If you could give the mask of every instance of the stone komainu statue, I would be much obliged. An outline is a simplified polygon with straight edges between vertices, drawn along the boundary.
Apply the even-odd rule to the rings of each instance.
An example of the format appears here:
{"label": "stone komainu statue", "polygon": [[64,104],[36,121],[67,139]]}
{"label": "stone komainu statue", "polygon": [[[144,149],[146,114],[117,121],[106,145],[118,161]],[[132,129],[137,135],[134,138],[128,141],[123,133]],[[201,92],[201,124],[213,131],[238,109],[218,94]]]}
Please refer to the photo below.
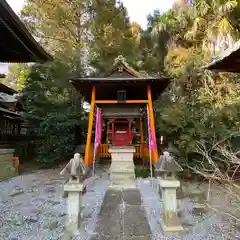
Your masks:
{"label": "stone komainu statue", "polygon": [[78,153],[75,153],[74,156],[60,173],[60,175],[65,175],[67,174],[73,177],[79,177],[83,179],[84,179],[88,172],[89,172],[89,168],[84,164],[82,156]]}
{"label": "stone komainu statue", "polygon": [[[82,156],[78,153],[75,153],[74,156],[60,173],[60,175],[70,175],[69,179],[64,183],[66,184],[70,179],[75,180],[77,180],[78,177],[80,182],[85,180],[85,179],[89,177],[91,170],[89,167],[84,164]],[[64,192],[63,197],[67,197],[67,193]]]}
{"label": "stone komainu statue", "polygon": [[173,157],[171,157],[169,152],[165,150],[164,152],[163,150],[163,154],[160,156],[160,160],[164,161],[162,160],[164,160],[168,162],[170,162],[172,158]]}

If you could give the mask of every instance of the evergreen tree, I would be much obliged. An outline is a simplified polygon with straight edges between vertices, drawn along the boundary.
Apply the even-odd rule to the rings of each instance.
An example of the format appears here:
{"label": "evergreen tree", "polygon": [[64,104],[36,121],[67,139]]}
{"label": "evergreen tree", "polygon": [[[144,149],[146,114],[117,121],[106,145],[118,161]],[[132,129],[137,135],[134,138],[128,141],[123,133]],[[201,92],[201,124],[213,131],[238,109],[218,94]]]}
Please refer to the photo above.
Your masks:
{"label": "evergreen tree", "polygon": [[93,13],[92,17],[94,20],[92,23],[91,32],[92,36],[91,47],[91,62],[92,66],[98,70],[103,73],[110,69],[107,69],[112,66],[114,59],[120,55],[124,56],[129,64],[132,65],[135,63],[137,52],[138,46],[139,36],[136,32],[136,25],[134,30],[129,20],[126,9],[121,2],[119,3],[115,0],[94,0],[93,3]]}

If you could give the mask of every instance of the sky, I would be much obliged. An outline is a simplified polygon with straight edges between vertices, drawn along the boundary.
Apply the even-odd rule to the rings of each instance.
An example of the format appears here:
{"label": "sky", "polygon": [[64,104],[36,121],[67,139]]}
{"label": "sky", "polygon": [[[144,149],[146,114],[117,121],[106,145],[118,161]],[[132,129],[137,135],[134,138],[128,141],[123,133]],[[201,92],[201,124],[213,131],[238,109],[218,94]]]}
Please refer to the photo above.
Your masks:
{"label": "sky", "polygon": [[[161,11],[165,11],[169,9],[172,5],[174,0],[122,0],[122,1],[127,9],[131,21],[134,21],[138,23],[144,28],[146,27],[147,22],[146,18],[148,14],[153,12],[155,9],[159,9]],[[12,8],[16,13],[19,13],[24,3],[24,0],[7,0],[7,1]]]}

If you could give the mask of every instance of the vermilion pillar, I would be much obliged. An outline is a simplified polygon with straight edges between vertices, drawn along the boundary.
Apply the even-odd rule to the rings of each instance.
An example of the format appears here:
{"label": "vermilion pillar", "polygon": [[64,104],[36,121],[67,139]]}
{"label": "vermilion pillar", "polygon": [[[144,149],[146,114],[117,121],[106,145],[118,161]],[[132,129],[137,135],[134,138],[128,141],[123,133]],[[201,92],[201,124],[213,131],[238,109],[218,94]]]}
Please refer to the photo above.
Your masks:
{"label": "vermilion pillar", "polygon": [[131,144],[132,135],[131,126],[131,121],[129,121],[129,125],[128,129],[129,127],[128,138],[129,144]]}
{"label": "vermilion pillar", "polygon": [[[152,131],[154,139],[154,140],[157,144],[156,139],[156,134],[155,127],[154,114],[153,109],[152,96],[151,89],[150,85],[147,85],[147,90],[148,102],[149,116],[150,124]],[[158,159],[158,150],[157,147],[154,151],[153,149],[151,153],[152,155],[152,163],[154,164]]]}
{"label": "vermilion pillar", "polygon": [[88,129],[87,139],[85,153],[85,157],[84,161],[87,165],[91,164],[91,156],[94,154],[91,154],[91,141],[93,125],[94,114],[95,104],[96,89],[94,85],[92,89],[91,102],[91,106],[89,114]]}

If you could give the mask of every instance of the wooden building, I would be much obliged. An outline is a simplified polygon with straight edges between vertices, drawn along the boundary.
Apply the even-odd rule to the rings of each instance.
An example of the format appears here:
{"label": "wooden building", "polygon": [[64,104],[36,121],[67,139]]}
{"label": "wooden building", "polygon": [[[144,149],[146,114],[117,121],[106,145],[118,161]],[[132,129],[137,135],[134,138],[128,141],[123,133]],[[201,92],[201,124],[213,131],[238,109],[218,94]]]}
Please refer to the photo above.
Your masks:
{"label": "wooden building", "polygon": [[17,97],[18,95],[16,91],[8,87],[3,84],[0,84],[0,124],[1,128],[0,133],[0,142],[1,146],[9,145],[13,145],[17,137],[18,139],[21,134],[22,120],[22,118],[20,113],[22,109],[21,97]]}
{"label": "wooden building", "polygon": [[[23,62],[45,62],[53,58],[40,46],[27,29],[5,0],[0,0],[0,28],[1,32],[0,45],[0,62],[4,63]],[[5,123],[4,125],[1,125],[1,134],[0,138],[1,143],[6,142],[11,139],[10,135],[14,132],[21,132],[19,125],[21,121],[21,117],[19,111],[21,111],[22,106],[19,98],[18,100],[13,97],[15,94],[17,97],[17,92],[3,84],[0,84],[0,116],[2,124]],[[7,138],[5,135],[6,131],[9,135]]]}
{"label": "wooden building", "polygon": [[232,48],[227,49],[218,56],[214,58],[212,62],[205,67],[206,69],[221,72],[229,72],[240,73],[240,40],[236,42]]}
{"label": "wooden building", "polygon": [[[0,29],[1,33],[0,42],[0,62],[5,63],[15,63],[38,62],[45,62],[53,58],[40,46],[27,29],[5,0],[0,0]],[[16,145],[26,137],[23,132],[24,128],[22,118],[20,112],[22,106],[18,97],[18,93],[12,89],[0,83],[0,170],[0,180],[14,175],[15,173],[11,167],[12,163],[13,153]]]}
{"label": "wooden building", "polygon": [[0,43],[0,62],[19,62],[17,63],[24,62],[43,62],[53,59],[37,42],[29,32],[25,26],[11,8],[5,0],[0,0],[0,30],[1,34]]}
{"label": "wooden building", "polygon": [[[102,139],[102,144],[100,148],[100,155],[106,156],[110,156],[107,150],[108,146],[120,146],[137,145],[136,137],[140,136],[139,151],[136,152],[142,156],[144,145],[144,134],[143,128],[147,126],[147,121],[143,120],[147,118],[146,109],[147,105],[149,110],[150,124],[156,142],[155,129],[155,125],[153,105],[153,101],[157,99],[162,92],[166,89],[170,82],[170,78],[164,77],[154,77],[144,76],[132,68],[125,62],[123,57],[119,56],[116,60],[110,73],[103,77],[89,78],[79,78],[71,79],[71,82],[84,98],[84,100],[90,103],[91,107],[89,116],[88,132],[85,153],[85,163],[89,165],[92,163],[93,130],[94,116],[96,111],[96,107],[100,108],[102,113],[103,133],[102,135],[107,138]],[[152,151],[152,159],[154,163],[158,158],[158,150],[156,149]]]}

